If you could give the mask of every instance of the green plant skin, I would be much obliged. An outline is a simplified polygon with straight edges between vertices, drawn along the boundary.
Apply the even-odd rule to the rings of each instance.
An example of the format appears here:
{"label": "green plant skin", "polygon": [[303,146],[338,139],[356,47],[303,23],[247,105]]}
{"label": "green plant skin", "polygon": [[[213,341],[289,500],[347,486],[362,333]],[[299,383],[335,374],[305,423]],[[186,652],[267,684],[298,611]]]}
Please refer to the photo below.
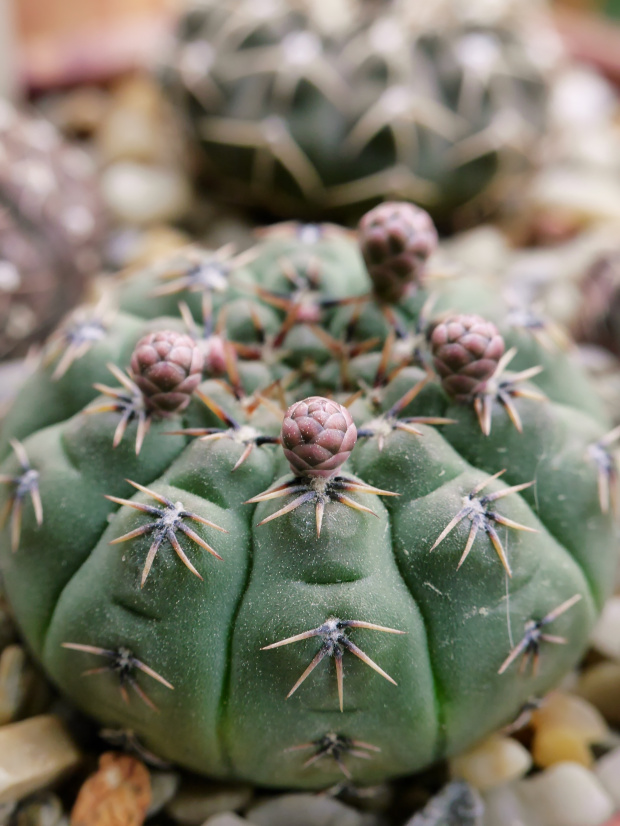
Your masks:
{"label": "green plant skin", "polygon": [[[134,343],[146,329],[183,328],[178,319],[147,321],[125,313],[130,303],[148,317],[153,281],[120,285],[119,302],[123,306],[108,335],[54,383],[51,363],[30,379],[4,425],[3,440],[18,436],[39,473],[44,519],[39,529],[29,497],[25,500],[19,549],[11,552],[8,527],[2,532],[1,571],[25,640],[60,689],[83,710],[108,726],[132,729],[148,749],[189,769],[216,777],[244,779],[266,786],[324,788],[342,779],[337,764],[327,757],[304,769],[311,751],[286,751],[332,731],[381,748],[368,759],[342,758],[360,785],[415,771],[462,749],[515,718],[524,702],[547,691],[576,663],[614,578],[616,537],[611,516],[601,514],[597,496],[597,469],[587,451],[608,429],[593,401],[583,398],[586,381],[564,353],[546,354],[528,338],[526,368],[546,357],[551,369],[571,371],[573,383],[554,396],[555,380],[536,377],[550,401],[514,400],[524,426],[519,435],[501,406],[495,405],[491,435],[483,437],[471,408],[450,402],[437,383],[430,383],[399,415],[437,415],[455,418],[457,425],[419,426],[422,436],[392,430],[381,451],[376,437],[360,438],[342,472],[401,495],[392,498],[352,492],[351,497],[375,512],[375,517],[334,502],[327,504],[321,536],[317,539],[312,502],[262,526],[256,524],[293,498],[248,505],[243,502],[292,476],[279,446],[258,446],[232,475],[244,446],[230,439],[207,441],[165,434],[180,427],[221,426],[221,422],[196,398],[182,414],[153,422],[138,458],[134,452],[135,422],[116,449],[111,449],[118,413],[84,414],[83,408],[97,397],[92,380],[116,385],[105,366],[110,359],[125,368]],[[125,480],[137,481],[229,531],[223,534],[199,523],[190,524],[223,558],[218,560],[181,536],[181,544],[205,581],[193,576],[164,541],[143,589],[139,582],[152,535],[113,545],[109,542],[152,518],[104,499],[104,494],[157,504]],[[539,532],[527,533],[497,526],[513,571],[509,580],[488,537],[481,531],[461,568],[457,568],[472,523],[465,518],[432,553],[430,548],[475,486],[502,469],[507,470],[484,493],[535,479],[537,485],[493,503],[498,512]],[[339,711],[334,662],[327,656],[288,700],[286,696],[321,647],[316,637],[268,651],[261,648],[320,625],[331,617],[367,621],[403,631],[403,635],[351,628],[347,635],[398,683],[393,686],[350,653],[344,653],[344,712]],[[61,647],[64,641],[115,649],[122,645],[175,686],[173,691],[138,671],[136,680],[160,710],[154,713],[129,687],[129,704],[123,702],[114,673],[82,677],[82,671],[104,665],[100,657]],[[530,619],[540,619],[576,593],[583,598],[549,625],[549,633],[567,638],[567,645],[542,643],[538,674],[515,663],[501,676],[498,671]],[[299,327],[283,347],[287,354],[273,365],[239,362],[248,394],[313,350],[307,330]],[[419,367],[405,367],[372,402],[363,396],[350,407],[360,428],[387,410],[425,374]],[[279,421],[263,406],[251,418],[218,380],[206,379],[200,389],[239,420],[275,435]],[[348,267],[341,295],[364,295],[369,287],[350,239],[320,242]],[[266,241],[242,275],[284,292],[276,272],[282,241]],[[315,352],[318,378],[300,377],[288,396],[337,386],[339,366],[320,344]],[[351,360],[349,375],[372,383],[380,357],[377,351]],[[410,329],[424,295],[397,308]],[[336,336],[350,307],[331,310],[325,324]],[[384,316],[369,304],[365,312],[369,327],[378,329]],[[0,473],[18,474],[18,460],[10,453]],[[456,307],[449,287],[442,286],[440,302]],[[11,491],[0,485],[0,510]],[[330,269],[329,295],[338,288]],[[264,308],[277,321],[283,314]],[[236,285],[231,300],[240,301]]]}

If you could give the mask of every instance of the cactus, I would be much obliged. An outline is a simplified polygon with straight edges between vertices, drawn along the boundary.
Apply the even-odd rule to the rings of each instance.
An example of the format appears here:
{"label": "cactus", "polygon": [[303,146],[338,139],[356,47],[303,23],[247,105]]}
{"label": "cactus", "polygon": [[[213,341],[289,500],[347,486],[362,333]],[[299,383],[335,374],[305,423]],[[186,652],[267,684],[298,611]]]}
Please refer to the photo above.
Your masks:
{"label": "cactus", "polygon": [[[428,248],[428,219],[406,205],[389,205],[410,251],[408,267],[394,267],[393,222],[366,216],[356,236],[334,225],[283,224],[262,231],[254,248],[238,255],[191,248],[117,280],[106,306],[83,308],[60,328],[6,418],[0,438],[1,571],[23,635],[57,686],[82,709],[143,751],[212,776],[245,779],[262,785],[324,788],[345,776],[362,785],[420,769],[513,721],[527,701],[540,696],[577,662],[612,583],[616,556],[613,514],[617,483],[606,420],[581,373],[565,351],[545,351],[528,331],[505,324],[506,307],[468,275],[447,279]],[[372,278],[364,266],[368,225],[373,227]]]}
{"label": "cactus", "polygon": [[87,276],[94,274],[100,265],[100,248],[102,244],[103,207],[99,198],[91,159],[82,150],[65,143],[52,125],[41,117],[20,112],[6,101],[0,99],[0,358],[24,355],[32,342],[44,340],[56,326],[68,309],[76,304],[82,296]]}
{"label": "cactus", "polygon": [[197,0],[179,21],[177,38],[161,77],[170,96],[191,127],[192,138],[202,151],[206,173],[230,197],[257,204],[279,215],[305,216],[309,220],[358,217],[364,209],[388,196],[417,200],[437,217],[447,219],[454,208],[472,200],[494,180],[510,181],[528,169],[545,121],[547,68],[540,58],[550,50],[532,47],[545,32],[545,21],[532,14],[531,3],[500,11],[501,4],[478,4],[449,0],[421,9],[404,0],[383,2],[302,0],[293,4],[237,0],[223,4],[215,0]]}

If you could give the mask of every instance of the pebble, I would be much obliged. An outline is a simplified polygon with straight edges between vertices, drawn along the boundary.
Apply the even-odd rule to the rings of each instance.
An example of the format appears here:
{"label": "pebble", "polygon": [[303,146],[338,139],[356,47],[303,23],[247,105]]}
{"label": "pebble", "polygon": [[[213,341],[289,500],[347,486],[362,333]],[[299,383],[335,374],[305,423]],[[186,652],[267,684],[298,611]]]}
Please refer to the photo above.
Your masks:
{"label": "pebble", "polygon": [[449,783],[434,797],[428,803],[422,812],[417,813],[411,820],[407,821],[406,826],[481,826],[484,809],[484,804],[480,795],[474,788],[464,781],[458,780]]}
{"label": "pebble", "polygon": [[184,175],[176,170],[164,167],[137,163],[128,161],[120,161],[109,166],[102,174],[101,185],[104,202],[115,218],[121,223],[142,226],[175,221],[183,217],[191,206],[191,192],[189,184]]}
{"label": "pebble", "polygon": [[146,815],[149,817],[157,813],[174,797],[178,790],[180,782],[180,775],[175,772],[154,771],[152,769],[150,773],[151,789],[151,802]]}
{"label": "pebble", "polygon": [[483,826],[541,826],[540,822],[522,800],[516,783],[495,788],[484,794],[484,804],[485,808],[483,820]]}
{"label": "pebble", "polygon": [[29,664],[25,650],[20,645],[8,645],[0,655],[0,727],[16,720],[25,702],[32,676],[32,670]]}
{"label": "pebble", "polygon": [[202,826],[247,826],[248,821],[233,812],[227,812],[215,815],[207,820]]}
{"label": "pebble", "polygon": [[23,721],[0,727],[0,803],[18,800],[53,783],[78,765],[81,759],[80,752],[59,718],[53,715],[40,715]]}
{"label": "pebble", "polygon": [[159,87],[147,74],[133,76],[124,80],[114,89],[110,99],[108,108],[97,135],[97,145],[101,156],[105,163],[121,160],[136,160],[149,163],[157,163],[178,150],[180,143],[174,129],[175,119],[170,119]]}
{"label": "pebble", "polygon": [[597,762],[595,767],[594,772],[601,783],[611,797],[619,810],[620,808],[620,747],[614,749],[601,757]]}
{"label": "pebble", "polygon": [[577,693],[587,700],[599,710],[609,724],[620,725],[620,663],[605,661],[596,664],[588,668],[581,676],[576,687]]}
{"label": "pebble", "polygon": [[47,793],[39,795],[35,799],[21,804],[15,817],[13,822],[14,826],[58,826],[63,814],[62,806],[61,802],[57,796],[51,793]]}
{"label": "pebble", "polygon": [[330,797],[299,793],[279,796],[257,804],[248,811],[246,815],[248,821],[257,826],[315,826],[374,826],[377,822],[375,815],[363,814]]}
{"label": "pebble", "polygon": [[180,791],[165,807],[166,814],[183,826],[200,826],[207,819],[215,814],[243,809],[248,805],[253,795],[253,788],[248,785],[205,782],[192,781],[182,784]]}
{"label": "pebble", "polygon": [[594,761],[593,754],[586,741],[578,733],[571,729],[556,726],[552,727],[546,727],[536,732],[533,739],[531,748],[534,762],[539,768],[546,768],[559,763],[567,761],[578,763],[587,768],[591,767]]}
{"label": "pebble", "polygon": [[0,803],[0,826],[9,826],[10,820],[17,806],[17,802],[11,802],[9,803]]}
{"label": "pebble", "polygon": [[620,186],[614,176],[604,172],[574,170],[564,167],[546,169],[539,174],[533,183],[530,193],[531,208],[551,210],[560,215],[569,215],[575,218],[584,226],[597,222],[611,221],[616,222],[620,220]]}
{"label": "pebble", "polygon": [[592,704],[580,697],[559,691],[549,693],[541,708],[532,713],[531,724],[534,730],[534,735],[531,749],[534,761],[539,767],[545,768],[557,763],[567,761],[576,762],[588,767],[594,762],[590,746],[597,743],[604,743],[609,737],[609,729],[602,715]]}
{"label": "pebble", "polygon": [[620,662],[620,596],[612,596],[605,604],[601,615],[591,635],[591,643],[595,649],[609,658]]}
{"label": "pebble", "polygon": [[615,806],[613,800],[596,776],[581,765],[569,762],[557,764],[541,773],[520,783],[520,793],[524,801],[540,820],[540,826],[599,826],[615,812]]}
{"label": "pebble", "polygon": [[504,783],[520,778],[528,771],[532,764],[532,758],[528,751],[517,741],[508,737],[501,737],[496,735],[487,739],[471,750],[451,759],[449,763],[451,776],[464,779],[480,791],[484,791]]}

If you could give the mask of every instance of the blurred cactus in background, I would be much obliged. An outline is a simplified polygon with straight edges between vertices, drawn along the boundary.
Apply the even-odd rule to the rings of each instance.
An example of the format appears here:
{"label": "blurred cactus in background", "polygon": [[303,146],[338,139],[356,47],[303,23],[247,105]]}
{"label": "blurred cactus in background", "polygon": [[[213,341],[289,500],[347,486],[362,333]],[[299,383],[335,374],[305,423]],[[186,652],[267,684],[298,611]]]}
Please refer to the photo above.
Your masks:
{"label": "blurred cactus in background", "polygon": [[0,100],[0,358],[24,354],[31,343],[48,335],[67,310],[78,301],[83,292],[86,278],[100,267],[99,247],[102,241],[102,208],[99,200],[93,164],[86,153],[65,143],[50,123],[39,117],[18,112],[10,103]]}
{"label": "blurred cactus in background", "polygon": [[546,119],[546,76],[557,51],[539,3],[489,2],[464,3],[454,0],[422,5],[397,0],[378,2],[359,0],[302,0],[287,2],[201,0],[192,4],[180,21],[163,81],[190,125],[195,144],[200,146],[207,177],[219,184],[229,198],[258,205],[276,214],[318,219],[327,215],[352,220],[371,204],[393,195],[417,201],[441,221],[451,221],[454,209],[473,200],[494,181],[507,182],[530,166]]}

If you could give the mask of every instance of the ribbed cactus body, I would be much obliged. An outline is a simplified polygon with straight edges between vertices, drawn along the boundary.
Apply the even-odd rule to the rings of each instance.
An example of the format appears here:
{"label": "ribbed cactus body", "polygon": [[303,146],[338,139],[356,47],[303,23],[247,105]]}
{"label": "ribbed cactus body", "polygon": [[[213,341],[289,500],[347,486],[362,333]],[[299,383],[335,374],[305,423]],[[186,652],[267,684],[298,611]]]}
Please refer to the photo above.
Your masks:
{"label": "ribbed cactus body", "polygon": [[474,10],[471,3],[451,0],[420,9],[403,0],[374,3],[356,0],[326,4],[312,0],[256,6],[255,0],[196,0],[181,18],[162,78],[172,100],[183,115],[209,180],[218,184],[226,197],[256,203],[276,214],[317,219],[358,216],[371,205],[387,198],[409,198],[446,220],[452,210],[474,198],[494,180],[509,180],[529,167],[546,118],[546,66],[537,40],[549,34],[547,21],[524,3],[509,17],[495,6]]}
{"label": "ribbed cactus body", "polygon": [[[600,508],[601,469],[591,448],[601,442],[607,427],[578,370],[564,353],[543,353],[536,342],[503,326],[499,299],[492,316],[509,345],[520,346],[510,372],[545,363],[547,369],[532,379],[549,400],[511,396],[523,429],[518,433],[503,404],[493,402],[491,434],[484,436],[470,402],[456,402],[427,377],[425,357],[412,357],[393,374],[403,335],[415,335],[425,294],[420,293],[390,307],[402,328],[380,378],[387,306],[368,297],[371,283],[352,237],[332,229],[283,227],[261,240],[251,255],[233,265],[234,280],[213,298],[214,322],[226,308],[221,336],[238,347],[228,383],[206,375],[186,409],[153,419],[137,456],[135,416],[115,449],[112,444],[122,411],[91,412],[111,401],[91,385],[115,385],[106,363],[127,370],[138,339],[157,331],[187,332],[175,309],[180,298],[201,318],[195,293],[152,296],[162,281],[152,269],[119,282],[115,297],[119,310],[101,339],[54,381],[54,360],[30,379],[2,428],[3,478],[20,478],[26,471],[9,439],[19,439],[35,477],[43,512],[39,526],[30,492],[23,493],[20,541],[12,551],[11,514],[2,535],[1,570],[17,617],[28,642],[61,690],[106,726],[132,730],[153,753],[199,772],[275,786],[323,788],[339,781],[342,769],[329,755],[306,765],[327,735],[372,745],[368,760],[342,751],[342,762],[359,785],[417,770],[472,743],[515,717],[525,700],[543,694],[576,662],[613,579],[616,552],[612,517]],[[353,447],[347,415],[331,422],[350,458],[323,479],[292,471],[278,439],[286,406],[304,400],[309,413],[313,396],[334,397],[319,404],[320,412],[345,403],[359,435]],[[483,307],[475,283],[433,282],[431,266],[428,289],[439,288],[438,306],[471,313],[462,295]],[[536,673],[527,646],[506,665],[530,620],[549,622],[549,633],[567,638],[567,645],[541,642]],[[113,663],[121,648],[139,662],[128,670],[81,676],[86,670]],[[290,321],[291,308],[301,301],[318,308],[322,326]],[[0,485],[0,508],[16,501],[18,485]],[[282,441],[293,455],[301,440],[285,425]],[[556,394],[553,372],[573,378]],[[363,329],[377,340],[359,352]],[[188,559],[185,564],[169,534],[170,530]],[[144,564],[158,542],[147,577]],[[334,298],[361,300],[335,307]],[[497,535],[506,563],[493,542]]]}

